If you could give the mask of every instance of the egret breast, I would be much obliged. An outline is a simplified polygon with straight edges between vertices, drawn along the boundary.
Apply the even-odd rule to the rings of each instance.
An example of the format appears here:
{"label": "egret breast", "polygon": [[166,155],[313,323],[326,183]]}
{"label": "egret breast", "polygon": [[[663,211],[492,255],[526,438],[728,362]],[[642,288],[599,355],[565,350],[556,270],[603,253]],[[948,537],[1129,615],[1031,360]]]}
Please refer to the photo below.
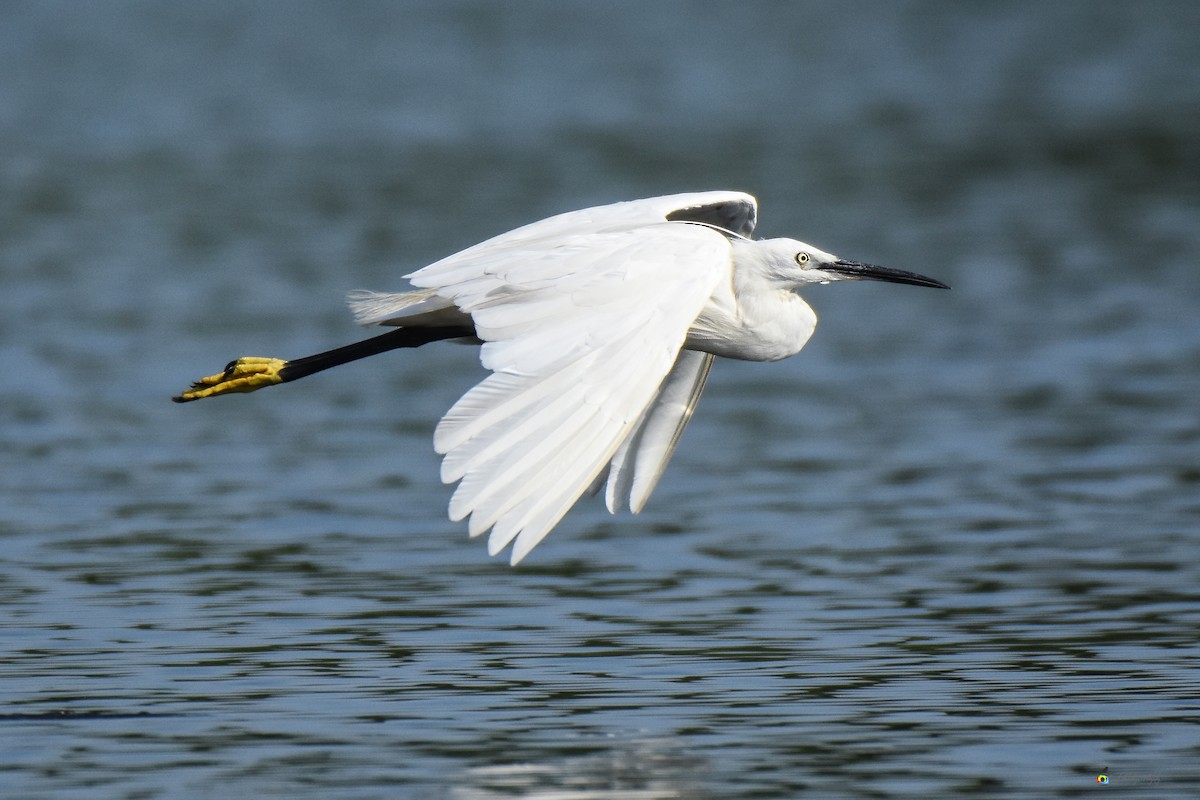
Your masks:
{"label": "egret breast", "polygon": [[804,300],[792,291],[777,289],[734,296],[732,288],[728,291],[715,293],[689,330],[685,347],[723,357],[751,361],[774,361],[789,357],[799,352],[813,334],[817,321],[816,314]]}

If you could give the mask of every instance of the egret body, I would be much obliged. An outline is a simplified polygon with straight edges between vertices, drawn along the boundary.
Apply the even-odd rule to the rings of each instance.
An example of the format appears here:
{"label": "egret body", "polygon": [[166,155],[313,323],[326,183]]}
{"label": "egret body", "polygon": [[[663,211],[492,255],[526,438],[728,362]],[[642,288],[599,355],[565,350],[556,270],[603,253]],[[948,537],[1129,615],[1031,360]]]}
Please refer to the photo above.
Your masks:
{"label": "egret body", "polygon": [[240,358],[221,373],[201,379],[175,401],[257,390],[383,351],[448,339],[478,341],[482,363],[492,373],[458,400],[435,427],[434,448],[442,456],[441,480],[458,484],[448,507],[452,520],[467,518],[471,537],[490,531],[488,549],[493,556],[512,542],[511,563],[516,564],[547,535],[585,491],[604,489],[608,511],[640,511],[657,483],[695,407],[715,357],[772,362],[798,353],[813,333],[818,318],[798,292],[813,284],[869,279],[940,288],[946,284],[914,273],[848,261],[794,239],[752,240],[757,217],[756,199],[741,192],[715,191],[636,200],[565,213],[506,232],[407,275],[411,289],[396,293],[354,292],[349,300],[359,324],[394,328],[381,336],[301,359]]}

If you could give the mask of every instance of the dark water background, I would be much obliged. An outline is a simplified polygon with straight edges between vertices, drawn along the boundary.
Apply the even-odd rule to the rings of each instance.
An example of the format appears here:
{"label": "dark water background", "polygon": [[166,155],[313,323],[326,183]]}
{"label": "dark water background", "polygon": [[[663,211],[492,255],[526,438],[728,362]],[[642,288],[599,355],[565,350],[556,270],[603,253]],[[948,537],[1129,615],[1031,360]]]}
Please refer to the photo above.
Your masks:
{"label": "dark water background", "polygon": [[[1200,4],[1186,2],[898,3],[5,2],[0,47],[0,786],[9,798],[485,798],[1074,797],[1099,791],[1178,799],[1200,786]],[[520,569],[511,569],[448,520],[429,433],[443,410],[481,374],[472,350],[448,346],[379,357],[257,396],[175,407],[166,398],[238,354],[298,356],[359,338],[340,299],[348,288],[397,288],[400,274],[518,223],[599,202],[714,187],[751,190],[762,203],[760,234],[800,237],[841,255],[916,270],[951,282],[953,293],[859,283],[812,290],[823,325],[802,355],[778,365],[719,363],[698,415],[650,506],[640,517],[608,517],[596,502],[583,502]]]}

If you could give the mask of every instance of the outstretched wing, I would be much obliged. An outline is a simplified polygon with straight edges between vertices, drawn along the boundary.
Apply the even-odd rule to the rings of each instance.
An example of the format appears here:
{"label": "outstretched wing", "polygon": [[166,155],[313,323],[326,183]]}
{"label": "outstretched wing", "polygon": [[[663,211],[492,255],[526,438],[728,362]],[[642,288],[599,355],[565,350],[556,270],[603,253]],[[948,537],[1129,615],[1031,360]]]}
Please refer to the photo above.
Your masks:
{"label": "outstretched wing", "polygon": [[[731,250],[727,237],[705,225],[681,225],[663,220],[682,205],[662,197],[560,215],[513,232],[440,261],[408,276],[414,286],[434,291],[472,318],[482,344],[481,361],[493,374],[467,392],[443,417],[434,434],[435,449],[443,455],[442,480],[459,483],[449,506],[452,520],[469,516],[472,537],[490,529],[489,550],[493,555],[515,540],[511,563],[517,563],[545,536],[608,465],[660,395],[659,389],[678,358],[689,328],[721,279],[728,280]],[[735,192],[681,196],[696,199],[691,205],[754,202]]]}

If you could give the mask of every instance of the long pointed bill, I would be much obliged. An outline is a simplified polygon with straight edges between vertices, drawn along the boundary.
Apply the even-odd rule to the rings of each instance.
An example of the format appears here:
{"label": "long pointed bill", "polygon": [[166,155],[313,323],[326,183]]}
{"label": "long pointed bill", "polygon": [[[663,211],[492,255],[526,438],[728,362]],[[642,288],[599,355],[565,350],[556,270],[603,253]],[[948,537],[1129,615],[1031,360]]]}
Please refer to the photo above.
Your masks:
{"label": "long pointed bill", "polygon": [[857,279],[874,280],[934,288],[949,289],[949,286],[937,280],[911,272],[868,264],[843,260],[821,264],[818,268],[824,272],[828,272],[843,276],[848,279]]}

